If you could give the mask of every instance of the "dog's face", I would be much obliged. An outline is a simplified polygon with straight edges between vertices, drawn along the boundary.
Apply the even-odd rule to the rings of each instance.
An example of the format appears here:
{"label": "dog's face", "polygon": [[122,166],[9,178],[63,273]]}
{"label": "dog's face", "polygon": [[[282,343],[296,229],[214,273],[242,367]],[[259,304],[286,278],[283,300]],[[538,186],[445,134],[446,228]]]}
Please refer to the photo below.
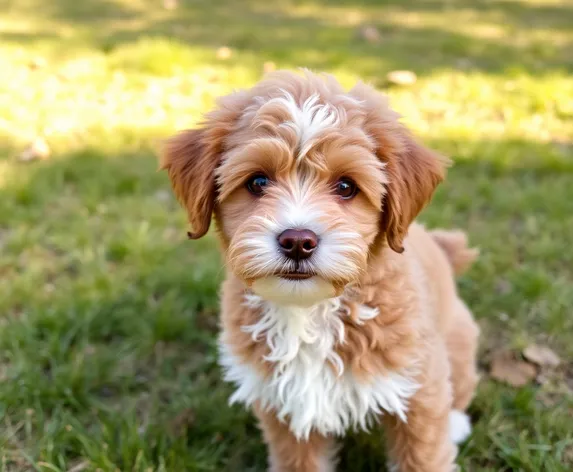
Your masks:
{"label": "dog's face", "polygon": [[385,243],[399,253],[408,226],[430,197],[443,175],[443,160],[414,142],[380,95],[362,84],[346,93],[332,78],[323,79],[308,72],[304,77],[280,71],[248,91],[236,93],[220,100],[218,108],[208,116],[203,128],[182,133],[169,142],[161,164],[168,170],[176,194],[187,210],[194,233],[190,233],[191,238],[201,237],[208,230],[211,214],[215,214],[228,268],[263,298],[282,304],[310,305],[339,294],[348,285],[358,281],[367,270],[370,255]]}

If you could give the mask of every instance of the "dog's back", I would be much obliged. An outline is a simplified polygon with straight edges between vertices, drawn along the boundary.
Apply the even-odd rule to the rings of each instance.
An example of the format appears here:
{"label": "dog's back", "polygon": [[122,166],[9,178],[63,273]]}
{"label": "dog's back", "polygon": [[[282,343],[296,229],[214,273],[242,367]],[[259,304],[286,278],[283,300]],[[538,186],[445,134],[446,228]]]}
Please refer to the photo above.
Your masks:
{"label": "dog's back", "polygon": [[456,412],[450,428],[456,437],[464,438],[470,433],[470,424],[466,415],[456,413],[465,411],[473,396],[478,379],[476,362],[479,328],[466,304],[458,295],[454,276],[465,272],[480,253],[477,249],[469,247],[466,234],[458,230],[437,230],[429,231],[419,224],[412,224],[408,237],[408,244],[423,269],[425,282],[429,292],[437,327],[445,342],[450,364],[453,399],[453,408]]}
{"label": "dog's back", "polygon": [[478,257],[479,253],[478,249],[469,247],[466,233],[460,230],[432,230],[429,233],[432,238],[440,247],[446,255],[456,275],[460,275],[464,273]]}
{"label": "dog's back", "polygon": [[469,247],[466,234],[459,230],[426,230],[422,225],[415,223],[410,228],[407,243],[422,267],[430,294],[430,298],[440,331],[445,334],[451,324],[457,310],[458,296],[454,277],[463,273],[477,258],[479,250]]}

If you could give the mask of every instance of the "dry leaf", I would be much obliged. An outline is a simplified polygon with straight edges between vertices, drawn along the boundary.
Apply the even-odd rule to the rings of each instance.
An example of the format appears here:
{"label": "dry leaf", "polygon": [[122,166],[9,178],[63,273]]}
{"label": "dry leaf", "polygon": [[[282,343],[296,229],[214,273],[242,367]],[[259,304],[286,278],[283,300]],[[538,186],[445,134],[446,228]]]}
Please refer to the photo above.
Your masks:
{"label": "dry leaf", "polygon": [[42,138],[38,137],[25,148],[19,156],[19,160],[25,162],[36,160],[45,160],[49,158],[51,153],[50,149],[46,141]]}
{"label": "dry leaf", "polygon": [[229,59],[232,55],[232,51],[229,47],[225,46],[221,47],[217,50],[216,55],[217,59],[224,60],[225,60]]}
{"label": "dry leaf", "polygon": [[527,360],[540,366],[552,367],[556,367],[561,363],[560,359],[555,352],[554,352],[548,347],[535,344],[531,344],[523,351],[523,355]]}
{"label": "dry leaf", "polygon": [[358,31],[358,37],[361,39],[366,41],[370,43],[377,43],[381,41],[381,37],[380,33],[376,27],[372,26],[362,26]]}
{"label": "dry leaf", "polygon": [[508,384],[515,387],[520,387],[529,383],[536,378],[537,370],[534,366],[526,362],[516,359],[510,351],[499,351],[494,353],[490,367],[490,373],[491,377],[497,380]]}
{"label": "dry leaf", "polygon": [[411,71],[405,70],[396,70],[388,73],[386,77],[387,81],[392,84],[404,86],[413,85],[417,81],[417,77],[415,73]]}

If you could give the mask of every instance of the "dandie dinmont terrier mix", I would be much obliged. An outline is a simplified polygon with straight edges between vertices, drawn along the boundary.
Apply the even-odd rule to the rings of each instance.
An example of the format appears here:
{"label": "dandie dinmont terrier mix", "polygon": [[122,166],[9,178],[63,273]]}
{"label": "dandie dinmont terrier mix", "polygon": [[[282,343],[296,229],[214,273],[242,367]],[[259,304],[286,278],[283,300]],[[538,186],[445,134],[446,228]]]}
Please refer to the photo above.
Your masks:
{"label": "dandie dinmont terrier mix", "polygon": [[468,247],[464,232],[430,231],[413,222],[445,175],[446,160],[415,141],[384,98],[369,86],[360,83],[347,92],[332,77],[281,71],[270,75],[251,89],[223,96],[197,129],[184,131],[167,142],[160,165],[167,170],[175,193],[187,211],[193,240],[206,235],[214,214],[226,269],[226,279],[222,287],[220,357],[225,379],[236,387],[230,400],[250,407],[258,419],[267,445],[271,471],[334,471],[338,437],[355,428],[366,430],[381,421],[386,432],[389,470],[420,472],[450,472],[454,467],[456,444],[465,439],[472,429],[466,411],[477,382],[476,365],[477,325],[456,290],[454,277],[469,266],[478,253]]}

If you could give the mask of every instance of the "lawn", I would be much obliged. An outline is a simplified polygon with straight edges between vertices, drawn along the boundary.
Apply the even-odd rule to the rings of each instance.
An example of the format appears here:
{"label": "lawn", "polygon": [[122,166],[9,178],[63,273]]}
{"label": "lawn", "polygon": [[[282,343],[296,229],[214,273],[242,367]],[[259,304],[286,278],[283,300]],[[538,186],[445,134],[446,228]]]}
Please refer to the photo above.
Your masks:
{"label": "lawn", "polygon": [[[304,0],[0,0],[0,471],[265,471],[265,452],[254,419],[239,407],[227,407],[230,388],[221,382],[216,358],[217,294],[222,272],[214,236],[195,242],[187,241],[185,216],[170,193],[166,175],[155,171],[158,140],[197,122],[218,95],[255,83],[266,69],[304,66],[333,73],[347,86],[362,77],[390,95],[393,106],[424,141],[456,161],[448,178],[420,219],[430,226],[464,227],[483,255],[459,284],[483,331],[480,361],[484,376],[471,410],[475,433],[460,450],[459,463],[465,471],[573,471],[573,120],[573,3],[568,0],[390,0],[386,1]],[[491,379],[488,364],[494,353],[503,348],[517,356],[533,342],[551,347],[562,358],[561,366],[544,374],[542,381],[515,388]],[[350,436],[342,451],[341,471],[385,470],[381,434]],[[385,74],[398,68],[414,71],[419,79],[410,86],[388,86]],[[36,138],[44,139],[50,151],[46,158],[23,162],[21,152]],[[377,28],[374,36],[363,33],[367,25]]]}

